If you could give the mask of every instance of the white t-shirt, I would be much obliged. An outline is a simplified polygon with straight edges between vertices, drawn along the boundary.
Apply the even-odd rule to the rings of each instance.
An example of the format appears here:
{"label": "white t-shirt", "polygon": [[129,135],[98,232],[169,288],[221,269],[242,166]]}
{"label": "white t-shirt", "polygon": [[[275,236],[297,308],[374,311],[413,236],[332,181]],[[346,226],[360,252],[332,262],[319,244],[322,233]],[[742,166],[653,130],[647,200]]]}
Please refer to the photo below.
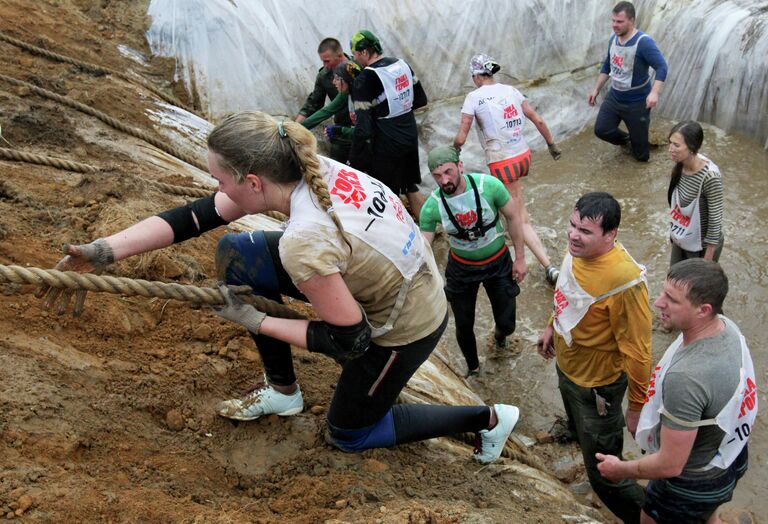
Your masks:
{"label": "white t-shirt", "polygon": [[433,332],[442,323],[447,307],[441,276],[431,250],[396,196],[378,181],[347,166],[320,156],[322,171],[332,202],[347,233],[346,242],[326,211],[322,210],[306,183],[302,182],[292,191],[290,218],[279,245],[280,260],[294,283],[299,285],[316,275],[327,276],[339,272],[351,294],[363,308],[371,325],[379,328],[387,323],[396,305],[405,274],[413,280],[390,332],[373,338],[377,344],[388,347],[404,345],[420,339]]}
{"label": "white t-shirt", "polygon": [[486,160],[488,164],[511,158],[526,152],[529,147],[522,133],[526,119],[523,113],[522,105],[526,99],[518,90],[511,86],[496,83],[485,85],[471,92],[466,97],[461,112],[469,115],[473,115],[477,121],[476,127],[479,139],[486,153]]}

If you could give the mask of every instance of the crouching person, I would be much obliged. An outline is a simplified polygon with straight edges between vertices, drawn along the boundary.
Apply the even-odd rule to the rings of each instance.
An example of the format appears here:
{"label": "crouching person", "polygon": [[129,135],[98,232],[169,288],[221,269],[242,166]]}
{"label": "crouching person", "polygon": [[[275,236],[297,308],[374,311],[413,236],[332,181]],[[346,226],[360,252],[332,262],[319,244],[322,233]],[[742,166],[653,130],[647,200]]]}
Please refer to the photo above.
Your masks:
{"label": "crouching person", "polygon": [[[303,411],[303,399],[292,364],[291,345],[326,354],[341,362],[342,371],[327,414],[329,440],[343,451],[357,451],[465,432],[478,432],[482,439],[476,458],[483,463],[497,459],[519,416],[518,408],[506,405],[461,407],[394,404],[404,385],[431,353],[447,325],[447,306],[431,250],[396,196],[383,184],[340,163],[317,155],[314,135],[296,122],[280,122],[261,112],[245,112],[226,117],[208,136],[209,171],[219,184],[219,191],[210,197],[145,220],[115,235],[81,246],[69,246],[59,268],[86,271],[109,262],[179,242],[243,216],[273,210],[290,216],[284,233],[255,232],[227,235],[221,240],[216,256],[222,291],[227,301],[216,313],[247,328],[255,340],[264,365],[265,382],[242,397],[224,401],[216,409],[222,417],[247,421],[271,414],[290,417]],[[275,318],[241,301],[226,285],[249,285],[257,294],[277,299],[283,294],[309,301],[321,321]]]}

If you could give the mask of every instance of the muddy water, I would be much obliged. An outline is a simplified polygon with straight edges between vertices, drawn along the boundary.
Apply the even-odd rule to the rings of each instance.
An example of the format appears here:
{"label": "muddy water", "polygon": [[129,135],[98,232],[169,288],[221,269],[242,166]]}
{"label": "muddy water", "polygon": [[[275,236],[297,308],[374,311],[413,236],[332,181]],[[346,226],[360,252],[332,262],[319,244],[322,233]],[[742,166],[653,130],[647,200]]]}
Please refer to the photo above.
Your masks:
{"label": "muddy water", "polygon": [[[566,249],[565,228],[575,201],[585,192],[596,190],[609,191],[621,202],[623,214],[619,238],[634,258],[648,267],[651,297],[658,296],[668,263],[666,187],[672,165],[663,146],[654,150],[649,164],[638,164],[619,148],[600,142],[589,128],[562,142],[563,158],[556,163],[544,151],[535,153],[532,173],[524,183],[527,206],[537,230],[555,263],[559,264]],[[751,442],[749,471],[739,485],[732,505],[750,508],[757,515],[768,515],[768,500],[764,495],[768,477],[768,402],[766,396],[768,357],[764,328],[768,323],[768,272],[765,261],[768,257],[768,233],[764,225],[768,220],[768,182],[768,153],[756,142],[747,137],[727,134],[714,127],[705,127],[705,142],[702,151],[719,165],[724,176],[726,202],[724,223],[725,247],[720,261],[731,280],[725,313],[739,325],[750,346],[755,363],[760,393],[760,412]],[[521,406],[523,417],[520,429],[526,435],[549,430],[556,415],[563,413],[552,362],[544,362],[535,351],[535,342],[548,317],[551,305],[551,290],[544,282],[542,269],[528,251],[527,256],[531,270],[518,299],[518,335],[524,341],[519,357],[501,357],[486,348],[485,376],[475,384],[487,400],[513,402]],[[476,331],[481,347],[486,347],[493,324],[489,304],[482,293]],[[658,359],[675,336],[653,330],[654,360]],[[651,136],[662,142],[673,122],[655,118]],[[637,452],[632,442],[626,446],[629,453]]]}

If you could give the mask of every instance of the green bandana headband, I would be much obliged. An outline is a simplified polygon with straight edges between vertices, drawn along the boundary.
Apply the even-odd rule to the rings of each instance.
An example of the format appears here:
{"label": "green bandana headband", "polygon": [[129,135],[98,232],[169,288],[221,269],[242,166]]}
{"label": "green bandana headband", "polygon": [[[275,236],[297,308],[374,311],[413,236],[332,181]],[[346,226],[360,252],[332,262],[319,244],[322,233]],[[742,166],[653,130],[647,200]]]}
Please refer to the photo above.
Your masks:
{"label": "green bandana headband", "polygon": [[460,160],[460,154],[458,150],[452,146],[442,146],[431,150],[428,156],[428,167],[430,171],[446,163],[454,163],[458,164]]}
{"label": "green bandana headband", "polygon": [[353,35],[350,42],[351,51],[362,51],[366,49],[373,49],[374,52],[381,53],[382,49],[379,39],[371,32],[367,30],[361,30]]}

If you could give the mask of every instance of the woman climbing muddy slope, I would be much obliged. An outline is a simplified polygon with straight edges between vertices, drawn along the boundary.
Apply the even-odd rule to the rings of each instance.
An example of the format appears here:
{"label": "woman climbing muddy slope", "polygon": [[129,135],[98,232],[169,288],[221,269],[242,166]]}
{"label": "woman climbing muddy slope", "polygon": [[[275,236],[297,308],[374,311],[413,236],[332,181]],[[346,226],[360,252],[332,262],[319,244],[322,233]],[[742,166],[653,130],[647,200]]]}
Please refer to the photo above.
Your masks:
{"label": "woman climbing muddy slope", "polygon": [[[284,319],[269,316],[242,302],[223,283],[219,285],[228,303],[215,312],[246,327],[256,342],[264,367],[265,382],[243,397],[221,402],[216,411],[223,417],[249,421],[268,414],[293,415],[303,411],[303,400],[292,363],[290,344],[331,356],[343,366],[327,416],[328,440],[343,451],[357,451],[465,432],[479,432],[481,444],[475,459],[486,464],[498,458],[519,417],[518,408],[506,405],[457,407],[401,404],[393,406],[402,388],[435,347],[447,324],[447,309],[441,281],[431,252],[398,198],[377,180],[317,154],[314,135],[295,122],[278,122],[264,113],[246,112],[227,117],[208,135],[208,161],[210,172],[220,185],[217,194],[146,219],[117,234],[83,245],[67,245],[59,270],[95,271],[114,261],[181,242],[248,214],[274,210],[290,216],[284,233],[258,231],[225,235],[219,243],[216,259],[219,278],[230,285],[250,285],[258,294],[280,301],[280,293],[308,300],[322,321]],[[45,305],[65,312],[72,292],[50,290]],[[74,313],[82,310],[84,296],[77,297]]]}

